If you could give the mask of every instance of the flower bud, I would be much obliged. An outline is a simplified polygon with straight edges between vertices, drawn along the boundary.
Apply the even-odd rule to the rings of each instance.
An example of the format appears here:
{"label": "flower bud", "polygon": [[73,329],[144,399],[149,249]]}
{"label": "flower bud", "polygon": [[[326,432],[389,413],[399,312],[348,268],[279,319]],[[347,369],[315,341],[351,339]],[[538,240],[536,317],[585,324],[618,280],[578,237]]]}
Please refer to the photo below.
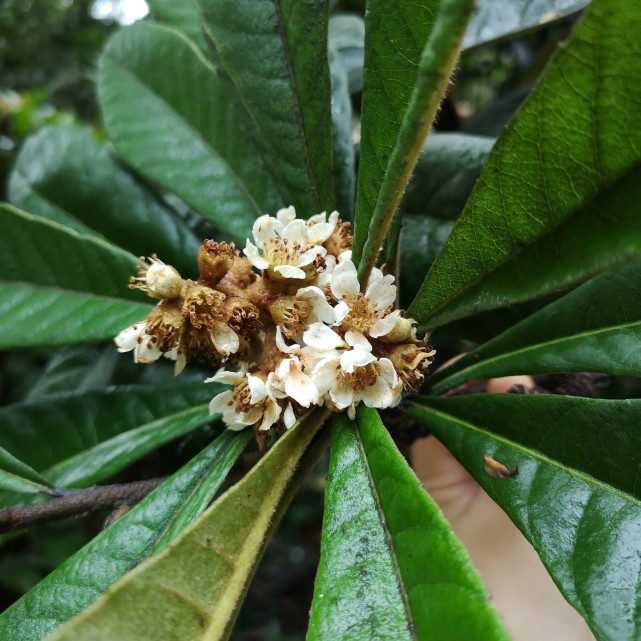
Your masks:
{"label": "flower bud", "polygon": [[159,261],[154,260],[146,272],[145,281],[150,294],[162,299],[169,299],[174,298],[180,295],[182,286],[182,278],[176,269]]}
{"label": "flower bud", "polygon": [[199,250],[197,260],[201,281],[210,287],[214,287],[228,272],[231,268],[237,253],[233,244],[229,244],[225,242],[218,243],[212,240],[205,240],[203,244]]}
{"label": "flower bud", "polygon": [[396,322],[392,330],[381,338],[386,342],[395,343],[404,343],[416,340],[416,324],[414,320],[401,317],[399,317]]}

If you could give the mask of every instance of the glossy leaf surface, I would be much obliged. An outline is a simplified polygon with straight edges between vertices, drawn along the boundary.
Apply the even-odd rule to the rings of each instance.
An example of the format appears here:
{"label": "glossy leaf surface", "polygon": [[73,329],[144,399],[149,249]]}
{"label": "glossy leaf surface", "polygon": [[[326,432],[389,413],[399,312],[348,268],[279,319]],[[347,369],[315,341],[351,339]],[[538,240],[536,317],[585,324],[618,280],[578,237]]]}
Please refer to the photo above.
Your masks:
{"label": "glossy leaf surface", "polygon": [[86,130],[70,126],[46,127],[29,138],[21,149],[9,180],[9,200],[16,206],[35,215],[50,219],[84,234],[97,234],[138,256],[148,256],[155,252],[166,262],[175,266],[187,277],[195,276],[195,257],[200,244],[183,220],[161,203],[116,162],[105,146],[101,144]]}
{"label": "glossy leaf surface", "polygon": [[328,0],[309,0],[302,2],[287,0],[197,0],[207,35],[211,38],[221,62],[258,129],[268,151],[273,168],[294,199],[291,203],[299,207],[303,216],[334,208],[335,199],[332,163],[332,127],[330,113],[330,80],[327,55]]}
{"label": "glossy leaf surface", "polygon": [[433,393],[439,394],[468,380],[518,374],[583,371],[636,376],[641,375],[641,264],[635,264],[600,275],[522,321],[502,334],[469,353],[450,367],[434,375]]}
{"label": "glossy leaf surface", "polygon": [[499,617],[490,605],[486,591],[462,546],[397,449],[375,411],[361,407],[355,424],[342,415],[334,424],[320,559],[308,636],[309,641],[331,639],[370,640],[374,629],[379,639],[438,639],[451,641],[463,639],[508,639]]}
{"label": "glossy leaf surface", "polygon": [[118,151],[129,164],[146,177],[164,189],[177,195],[195,210],[238,241],[243,242],[257,216],[282,204],[274,182],[264,164],[258,137],[223,77],[219,76],[194,45],[177,31],[147,23],[138,23],[117,33],[108,44],[101,57],[98,78],[98,91],[107,131]]}
{"label": "glossy leaf surface", "polygon": [[111,339],[123,328],[145,317],[150,307],[141,296],[128,289],[127,284],[137,265],[134,256],[100,239],[81,235],[56,223],[26,213],[7,205],[0,205],[0,340],[0,348],[68,343]]}
{"label": "glossy leaf surface", "polygon": [[224,494],[168,548],[123,578],[109,593],[51,637],[51,641],[105,641],[117,638],[122,641],[149,639],[156,641],[174,641],[178,630],[181,639],[214,641],[228,637],[236,617],[237,609],[272,529],[282,510],[285,493],[300,461],[321,424],[318,414],[310,420],[304,421],[284,435],[246,476]]}
{"label": "glossy leaf surface", "polygon": [[[361,127],[363,134],[361,141],[354,236],[353,259],[358,264],[360,277],[368,276],[391,224],[443,95],[457,59],[461,42],[473,5],[472,0],[446,0],[440,3],[407,2],[400,5],[382,0],[370,0],[366,17],[365,63]],[[390,41],[394,43],[395,55],[388,55]]]}
{"label": "glossy leaf surface", "polygon": [[64,563],[0,616],[0,641],[39,641],[92,603],[122,576],[156,551],[161,543],[165,544],[172,540],[199,515],[223,482],[230,468],[245,446],[250,435],[249,431],[240,434],[225,431],[215,441],[139,503]]}
{"label": "glossy leaf surface", "polygon": [[[637,477],[641,434],[638,428],[641,401],[600,400],[559,396],[492,395],[423,399],[409,414],[425,424],[452,452],[487,492],[506,512],[537,550],[548,570],[568,600],[586,620],[600,641],[631,641],[638,638],[641,616],[638,606],[641,564],[641,507]],[[494,478],[484,470],[484,453],[510,468],[518,466],[518,475],[511,478]]]}
{"label": "glossy leaf surface", "polygon": [[30,402],[10,405],[0,410],[0,446],[41,473],[53,483],[62,486],[87,486],[104,480],[162,444],[187,433],[210,421],[207,404],[219,387],[198,383],[147,386],[126,386],[53,396]]}
{"label": "glossy leaf surface", "polygon": [[559,49],[527,101],[492,150],[483,173],[467,205],[408,312],[413,317],[435,326],[478,312],[548,293],[583,279],[639,250],[640,231],[634,204],[641,195],[638,167],[641,160],[641,112],[636,108],[641,99],[641,83],[629,83],[639,70],[633,44],[641,30],[641,7],[612,0],[595,0],[574,32],[570,42]]}
{"label": "glossy leaf surface", "polygon": [[507,3],[500,0],[478,0],[477,5],[464,39],[464,48],[468,48],[508,36],[515,35],[519,32],[546,24],[563,16],[581,9],[588,4],[588,0],[511,0]]}

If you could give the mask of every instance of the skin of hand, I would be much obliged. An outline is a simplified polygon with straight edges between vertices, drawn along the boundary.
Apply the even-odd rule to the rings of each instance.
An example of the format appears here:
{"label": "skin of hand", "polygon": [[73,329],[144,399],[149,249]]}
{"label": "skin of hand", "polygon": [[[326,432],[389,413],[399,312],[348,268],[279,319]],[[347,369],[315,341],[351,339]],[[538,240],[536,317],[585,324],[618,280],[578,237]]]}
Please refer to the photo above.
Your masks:
{"label": "skin of hand", "polygon": [[[455,532],[465,545],[474,564],[480,572],[491,595],[493,603],[502,616],[513,641],[594,641],[594,637],[583,619],[566,601],[548,574],[535,550],[497,504],[488,496],[442,444],[430,435],[415,442],[411,449],[412,465],[423,486],[440,507]],[[535,383],[530,376],[514,376],[488,380],[487,393],[504,393],[517,384],[531,389]]]}

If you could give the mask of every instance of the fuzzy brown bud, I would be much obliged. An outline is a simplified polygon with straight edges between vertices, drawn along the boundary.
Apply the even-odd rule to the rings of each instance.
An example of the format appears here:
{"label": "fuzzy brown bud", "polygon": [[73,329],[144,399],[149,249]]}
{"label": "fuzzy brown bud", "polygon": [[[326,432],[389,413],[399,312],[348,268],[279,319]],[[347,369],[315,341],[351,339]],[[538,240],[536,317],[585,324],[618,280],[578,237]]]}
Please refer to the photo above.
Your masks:
{"label": "fuzzy brown bud", "polygon": [[404,343],[393,347],[387,354],[404,385],[407,390],[415,391],[419,388],[423,381],[424,375],[432,361],[436,352],[431,347],[419,344],[411,343]]}
{"label": "fuzzy brown bud", "polygon": [[228,273],[231,268],[237,253],[235,245],[224,242],[219,243],[212,240],[205,240],[203,244],[199,250],[197,260],[201,281],[208,286],[213,287]]}

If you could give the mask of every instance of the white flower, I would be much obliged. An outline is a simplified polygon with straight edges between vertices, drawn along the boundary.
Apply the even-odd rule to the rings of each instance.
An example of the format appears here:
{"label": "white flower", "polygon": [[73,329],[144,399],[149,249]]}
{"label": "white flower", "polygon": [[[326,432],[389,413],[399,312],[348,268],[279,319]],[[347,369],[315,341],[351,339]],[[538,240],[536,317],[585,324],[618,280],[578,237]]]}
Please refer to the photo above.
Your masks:
{"label": "white flower", "polygon": [[338,211],[333,211],[326,222],[326,211],[310,217],[307,221],[308,233],[308,242],[315,244],[322,244],[329,239],[329,238],[335,230],[339,217]]}
{"label": "white flower", "polygon": [[[350,418],[354,419],[356,406],[362,401],[369,407],[382,409],[395,406],[400,400],[402,389],[402,385],[391,361],[387,358],[375,359],[365,358],[366,364],[357,366],[355,359],[346,366],[352,371],[346,371],[343,360],[344,355],[337,351],[329,354],[317,364],[312,374],[312,379],[316,385],[320,395],[326,395],[334,406],[339,410],[347,409]],[[354,352],[361,351],[355,347]]]}
{"label": "white flower", "polygon": [[272,389],[276,396],[280,390],[284,395],[294,400],[303,407],[308,408],[313,404],[317,404],[319,397],[317,389],[313,382],[308,375],[303,372],[301,361],[295,355],[282,360],[278,366],[272,384]]}
{"label": "white flower", "polygon": [[379,269],[373,269],[366,292],[361,294],[355,265],[350,259],[339,257],[339,263],[333,270],[330,281],[330,286],[333,297],[339,302],[335,307],[335,315],[337,324],[345,323],[344,327],[367,334],[373,338],[377,338],[385,335],[392,331],[400,316],[400,310],[387,314],[387,310],[393,303],[396,297],[396,287],[393,283],[395,278],[391,275],[383,275]]}
{"label": "white flower", "polygon": [[[324,226],[328,224],[319,222],[310,227],[305,220],[295,218],[295,209],[291,207],[278,212],[276,218],[267,215],[259,217],[255,222],[253,228],[254,244],[248,239],[244,253],[253,266],[261,270],[268,270],[282,278],[305,279],[308,275],[302,268],[310,265],[327,253],[325,248],[315,243],[314,239],[322,237],[326,231]],[[319,233],[310,235],[310,231],[319,227]]]}
{"label": "white flower", "polygon": [[270,377],[273,378],[274,374],[270,373],[266,380],[259,376],[249,373],[245,374],[221,370],[213,377],[204,382],[218,382],[235,385],[233,390],[224,391],[213,398],[209,406],[210,414],[222,413],[224,423],[232,430],[241,430],[250,425],[260,424],[258,430],[269,430],[273,424],[277,422],[280,417],[282,410],[270,389],[271,385]]}
{"label": "white flower", "polygon": [[154,336],[146,332],[147,326],[144,320],[121,331],[114,340],[120,353],[134,351],[134,363],[150,364],[154,362],[162,356],[162,352],[158,345],[158,339]]}

